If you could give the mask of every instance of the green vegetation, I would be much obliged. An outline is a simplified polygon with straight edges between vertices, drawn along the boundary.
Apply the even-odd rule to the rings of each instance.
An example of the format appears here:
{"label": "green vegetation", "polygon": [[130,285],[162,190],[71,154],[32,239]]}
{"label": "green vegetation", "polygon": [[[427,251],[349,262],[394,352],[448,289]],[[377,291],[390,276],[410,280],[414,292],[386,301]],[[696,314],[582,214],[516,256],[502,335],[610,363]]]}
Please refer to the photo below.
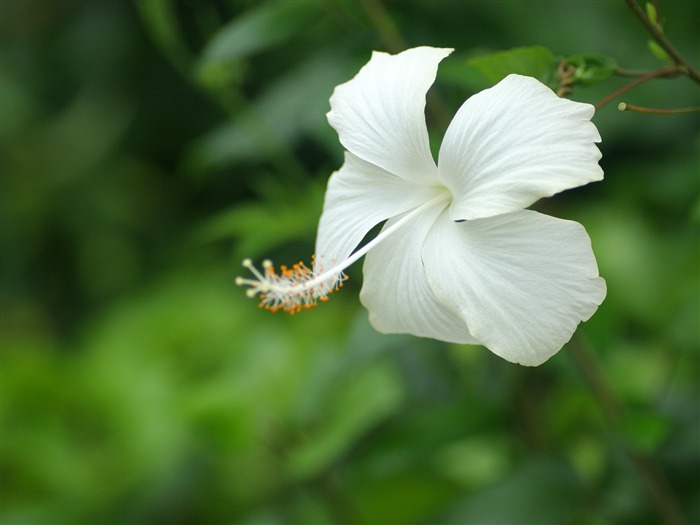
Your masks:
{"label": "green vegetation", "polygon": [[[606,302],[563,351],[535,370],[506,363],[483,348],[375,333],[357,297],[362,281],[360,264],[350,269],[347,285],[326,304],[293,317],[259,310],[234,283],[244,256],[287,264],[310,259],[327,177],[342,164],[342,147],[325,119],[332,87],[352,77],[374,49],[394,52],[421,44],[456,48],[440,69],[428,121],[437,145],[453,113],[466,98],[511,71],[533,74],[556,89],[560,59],[570,57],[571,99],[595,103],[629,82],[616,68],[656,71],[670,58],[623,2],[405,1],[401,2],[208,0],[199,2],[154,0],[61,2],[2,0],[0,62],[1,279],[1,523],[6,524],[527,524],[675,524],[700,522],[700,177],[698,171],[698,114],[650,115],[618,111],[617,102],[656,108],[698,106],[698,85],[682,74],[648,81],[601,108],[593,119],[601,133],[605,180],[537,204],[548,214],[581,222],[589,232],[608,291]],[[698,64],[698,3],[659,1],[652,19],[692,64]]]}

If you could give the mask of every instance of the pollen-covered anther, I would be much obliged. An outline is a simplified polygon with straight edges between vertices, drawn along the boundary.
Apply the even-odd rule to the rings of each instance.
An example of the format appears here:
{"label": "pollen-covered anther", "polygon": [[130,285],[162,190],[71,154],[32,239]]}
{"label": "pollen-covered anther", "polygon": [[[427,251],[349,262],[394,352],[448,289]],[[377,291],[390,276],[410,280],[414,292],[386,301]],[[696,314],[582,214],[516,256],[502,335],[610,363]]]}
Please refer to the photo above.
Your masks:
{"label": "pollen-covered anther", "polygon": [[301,261],[291,266],[281,265],[278,272],[270,260],[262,261],[262,272],[255,267],[250,259],[244,259],[243,264],[253,275],[254,279],[237,277],[235,283],[240,286],[249,286],[246,295],[251,298],[257,296],[260,300],[259,307],[275,312],[281,310],[294,314],[313,307],[320,301],[324,302],[328,300],[328,295],[339,289],[347,278],[342,271],[332,271],[317,273],[312,269],[308,267]]}

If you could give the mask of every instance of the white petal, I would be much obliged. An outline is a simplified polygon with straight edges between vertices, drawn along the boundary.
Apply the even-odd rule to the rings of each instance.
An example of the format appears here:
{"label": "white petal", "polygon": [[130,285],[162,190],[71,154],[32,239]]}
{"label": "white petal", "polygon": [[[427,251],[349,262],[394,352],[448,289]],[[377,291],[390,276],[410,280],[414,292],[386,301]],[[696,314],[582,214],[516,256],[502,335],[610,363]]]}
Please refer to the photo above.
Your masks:
{"label": "white petal", "polygon": [[470,97],[456,114],[446,133],[439,155],[439,176],[442,182],[451,189],[454,199],[450,212],[452,220],[481,218],[523,209],[541,198],[603,178],[603,173],[598,164],[601,155],[594,143],[601,141],[598,131],[590,120],[594,112],[593,106],[560,98],[543,84],[533,78],[516,75],[510,75],[495,86]]}
{"label": "white petal", "polygon": [[587,233],[580,224],[555,218],[530,211],[520,211],[495,217],[457,223],[450,221],[447,212],[439,217],[427,238],[423,251],[427,278],[437,298],[449,308],[459,311],[471,333],[489,349],[506,360],[532,366],[541,364],[558,351],[571,337],[579,322],[590,318],[606,295],[605,281],[600,277]]}
{"label": "white petal", "polygon": [[391,174],[380,168],[362,160],[346,151],[344,165],[330,176],[325,197],[323,212],[320,219],[316,245],[316,271],[327,270],[335,263],[342,262],[352,253],[362,239],[374,226],[387,219],[403,213],[426,202],[436,195],[439,189],[412,183]]}
{"label": "white petal", "polygon": [[437,184],[437,170],[430,151],[424,111],[426,92],[435,80],[438,63],[453,50],[427,47],[417,47],[392,56],[381,52],[373,52],[371,59],[353,79],[336,87],[330,99],[331,110],[327,115],[330,124],[338,133],[340,141],[345,148],[357,156],[405,179],[426,184]]}
{"label": "white petal", "polygon": [[[367,254],[363,270],[364,278],[360,298],[364,306],[368,309],[370,324],[381,333],[404,333],[451,342],[475,344],[479,342],[470,335],[464,322],[459,316],[445,308],[436,298],[427,281],[421,254],[425,238],[435,219],[444,210],[444,205],[429,208],[385,240]],[[397,221],[393,219],[387,222],[385,229]]]}

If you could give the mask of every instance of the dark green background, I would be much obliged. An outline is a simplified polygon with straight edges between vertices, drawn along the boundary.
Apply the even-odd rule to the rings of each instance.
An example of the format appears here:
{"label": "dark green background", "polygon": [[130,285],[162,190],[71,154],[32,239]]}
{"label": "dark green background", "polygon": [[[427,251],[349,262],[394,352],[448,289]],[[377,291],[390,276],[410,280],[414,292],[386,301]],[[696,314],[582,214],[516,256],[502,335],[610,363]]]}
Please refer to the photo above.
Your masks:
{"label": "dark green background", "polygon": [[[601,133],[605,181],[538,203],[536,209],[583,223],[591,237],[609,295],[593,319],[580,328],[575,342],[536,370],[508,364],[484,349],[374,332],[358,299],[362,265],[353,266],[347,286],[327,304],[294,318],[262,311],[233,284],[243,257],[289,263],[310,258],[326,180],[342,161],[342,148],[324,119],[332,87],[352,77],[374,49],[393,51],[417,45],[452,46],[457,51],[442,65],[429,107],[429,125],[436,149],[452,114],[484,81],[468,71],[466,58],[518,46],[542,45],[563,56],[587,52],[611,56],[624,68],[653,69],[662,66],[647,50],[648,35],[623,2],[528,2],[410,1],[402,2],[104,1],[1,1],[0,66],[2,220],[2,511],[2,524],[332,524],[636,524],[700,520],[699,200],[698,116],[661,117],[618,112],[617,101],[663,108],[698,104],[698,86],[686,78],[654,80],[599,110],[594,119]],[[698,2],[659,2],[667,33],[692,63],[698,64]],[[572,99],[595,102],[629,80],[612,78],[598,86],[574,89]]]}

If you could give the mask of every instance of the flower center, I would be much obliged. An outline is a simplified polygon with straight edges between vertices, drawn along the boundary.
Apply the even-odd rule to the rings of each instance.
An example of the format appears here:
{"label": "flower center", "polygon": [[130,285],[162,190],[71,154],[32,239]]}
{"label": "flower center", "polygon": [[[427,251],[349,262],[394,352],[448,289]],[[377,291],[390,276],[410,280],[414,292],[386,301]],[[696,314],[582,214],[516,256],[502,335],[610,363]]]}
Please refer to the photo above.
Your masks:
{"label": "flower center", "polygon": [[[414,209],[386,229],[365,245],[354,252],[347,259],[325,271],[320,264],[315,266],[312,256],[311,269],[302,262],[296,263],[290,268],[284,265],[280,266],[279,274],[270,260],[264,260],[262,264],[263,270],[259,272],[250,259],[245,259],[242,264],[253,274],[254,279],[237,277],[235,283],[240,286],[249,286],[246,295],[251,298],[258,296],[260,300],[259,307],[275,312],[283,310],[291,314],[298,313],[305,309],[309,309],[317,305],[318,301],[324,302],[328,300],[328,295],[340,288],[347,279],[344,270],[358,260],[376,246],[425,210],[449,199],[450,193],[442,193]],[[316,272],[312,268],[316,268]]]}

